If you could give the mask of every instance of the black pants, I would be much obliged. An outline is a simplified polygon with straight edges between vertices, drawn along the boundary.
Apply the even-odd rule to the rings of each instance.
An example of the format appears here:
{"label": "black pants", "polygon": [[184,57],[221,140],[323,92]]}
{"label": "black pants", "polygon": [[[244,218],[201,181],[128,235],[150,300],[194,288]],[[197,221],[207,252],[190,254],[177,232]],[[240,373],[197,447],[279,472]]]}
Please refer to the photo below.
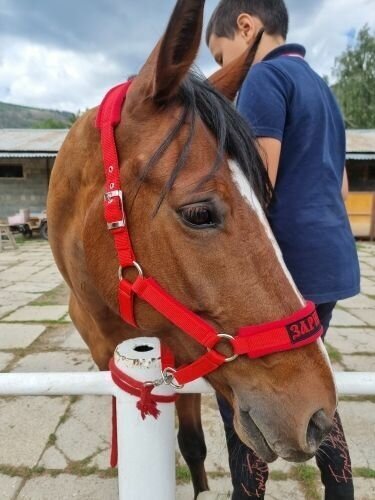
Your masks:
{"label": "black pants", "polygon": [[[234,490],[231,500],[246,500],[250,498],[264,499],[266,483],[268,476],[268,466],[252,450],[242,443],[234,431],[233,422],[233,413],[229,404],[223,399],[218,397],[219,408],[224,424],[229,455],[229,462]],[[329,436],[319,450],[316,457],[316,461],[321,473],[321,478],[325,488],[325,500],[354,500],[354,492],[350,456],[340,418],[337,411],[334,418],[334,426]],[[317,311],[324,330],[325,335],[332,317],[332,313],[336,303],[326,303],[317,306]]]}

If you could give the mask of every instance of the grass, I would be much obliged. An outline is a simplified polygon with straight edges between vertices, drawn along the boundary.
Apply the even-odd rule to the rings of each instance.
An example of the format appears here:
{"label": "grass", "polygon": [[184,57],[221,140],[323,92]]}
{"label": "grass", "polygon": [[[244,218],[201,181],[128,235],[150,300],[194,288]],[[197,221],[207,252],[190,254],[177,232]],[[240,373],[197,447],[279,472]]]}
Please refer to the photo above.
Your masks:
{"label": "grass", "polygon": [[313,466],[302,464],[300,464],[293,467],[291,471],[290,477],[298,481],[301,485],[305,495],[306,500],[320,500],[321,496],[319,492],[317,484],[318,474],[317,470]]}
{"label": "grass", "polygon": [[281,481],[286,480],[289,478],[288,473],[276,470],[274,471],[270,471],[269,478],[272,480],[277,481]]}
{"label": "grass", "polygon": [[111,467],[104,470],[101,470],[98,472],[98,476],[102,478],[114,478],[118,476],[118,472],[117,468],[113,468]]}
{"label": "grass", "polygon": [[368,402],[375,403],[375,396],[371,396],[364,395],[360,396],[340,396],[340,401],[357,402]]}
{"label": "grass", "polygon": [[[118,474],[117,468],[109,468],[100,470],[96,465],[89,465],[90,461],[97,454],[95,453],[82,460],[76,461],[71,461],[65,469],[47,469],[42,466],[27,467],[23,466],[15,466],[0,464],[0,474],[12,477],[19,477],[27,479],[48,474],[53,477],[63,474],[71,474],[80,477],[85,477],[95,475],[101,478],[115,478]],[[302,464],[298,464],[293,467],[289,474],[281,471],[274,471],[270,472],[270,479],[274,481],[284,481],[290,479],[297,480],[302,487],[306,500],[320,500],[321,497],[318,485],[319,473],[313,466]],[[177,484],[185,484],[190,482],[191,478],[189,470],[186,465],[176,465],[176,480]],[[368,479],[375,479],[375,470],[370,468],[362,467],[357,468],[353,468],[353,476]],[[229,476],[225,471],[218,471],[208,473],[210,478]]]}
{"label": "grass", "polygon": [[44,467],[40,466],[29,467],[23,466],[13,466],[1,464],[0,467],[0,474],[6,475],[10,477],[21,477],[27,479],[31,478],[31,477],[45,474],[46,470]]}
{"label": "grass", "polygon": [[15,240],[18,246],[23,246],[29,243],[32,239],[25,238],[20,234],[14,234]]}
{"label": "grass", "polygon": [[370,468],[361,467],[359,468],[353,468],[353,476],[358,477],[366,478],[367,479],[371,478],[375,478],[375,470]]}
{"label": "grass", "polygon": [[35,244],[42,245],[40,244],[47,245],[49,245],[47,241],[41,238],[35,233],[34,232],[33,237],[29,238],[25,238],[22,234],[18,233],[15,233],[14,235],[16,242],[19,246],[23,246]]}
{"label": "grass", "polygon": [[[1,474],[11,477],[20,477],[25,479],[29,479],[32,477],[48,474],[55,477],[61,474],[70,474],[81,477],[89,476],[94,474],[101,478],[112,478],[117,477],[118,473],[117,468],[109,468],[101,470],[95,465],[89,465],[91,460],[96,454],[96,453],[82,460],[74,461],[70,461],[65,469],[47,469],[41,466],[28,467],[22,466],[15,466],[0,464],[0,474]],[[188,467],[184,465],[180,465],[176,467],[176,479],[178,484],[190,483],[191,478]]]}
{"label": "grass", "polygon": [[14,477],[21,477],[26,478],[30,477],[31,473],[31,469],[27,467],[23,466],[13,466],[2,464],[0,464],[0,473],[7,476]]}
{"label": "grass", "polygon": [[218,478],[226,477],[230,477],[230,476],[229,472],[228,472],[223,469],[220,468],[214,471],[209,471],[207,472],[207,476],[213,479]]}
{"label": "grass", "polygon": [[332,362],[342,363],[343,359],[342,354],[335,348],[332,345],[327,342],[325,342],[325,346],[327,350],[329,357]]}
{"label": "grass", "polygon": [[[53,325],[58,325],[63,324],[61,325],[71,324],[71,322],[69,319],[49,320],[36,320],[18,321],[12,320],[14,321],[7,321],[4,315],[4,319],[0,318],[1,322],[1,323],[10,324],[40,324],[48,326]],[[6,314],[10,316],[11,313]]]}
{"label": "grass", "polygon": [[191,477],[190,472],[187,466],[185,465],[177,465],[176,468],[176,480],[177,484],[183,484],[188,483],[191,481]]}
{"label": "grass", "polygon": [[34,475],[41,475],[45,473],[46,471],[45,467],[39,466],[34,466],[31,470],[31,474]]}
{"label": "grass", "polygon": [[[39,306],[37,307],[56,305],[66,305],[68,302],[69,291],[67,285],[62,283],[50,291],[44,293],[38,298],[26,305],[29,306]],[[31,324],[43,324],[47,326],[54,325],[69,324],[71,322],[66,313],[58,320],[50,320],[46,319],[36,320],[31,319],[18,321],[16,320],[8,321],[7,317],[16,312],[16,311],[25,306],[21,305],[13,310],[5,313],[0,316],[0,321],[3,323],[8,323],[12,324],[16,323]]]}
{"label": "grass", "polygon": [[87,457],[86,459],[79,461],[74,461],[70,462],[65,470],[65,473],[67,473],[82,477],[97,474],[99,471],[98,467],[94,465],[88,465],[88,463],[91,459],[91,457]]}
{"label": "grass", "polygon": [[[13,466],[2,464],[0,464],[0,474],[1,474],[11,477],[20,477],[25,479],[29,479],[36,476],[49,475],[52,477],[56,477],[61,474],[70,474],[81,477],[89,476],[94,474],[101,478],[116,478],[118,473],[117,468],[109,468],[101,470],[95,465],[90,465],[90,462],[94,456],[103,450],[98,450],[98,451],[82,460],[76,461],[70,461],[65,469],[48,469],[42,466],[27,467],[23,466]],[[190,475],[188,480],[190,480]]]}
{"label": "grass", "polygon": [[50,291],[46,292],[38,298],[33,301],[28,305],[40,306],[57,305],[65,305],[68,303],[69,295],[69,289],[65,283],[62,283]]}
{"label": "grass", "polygon": [[55,433],[51,433],[49,436],[47,443],[48,446],[52,446],[56,443],[57,439],[57,437]]}

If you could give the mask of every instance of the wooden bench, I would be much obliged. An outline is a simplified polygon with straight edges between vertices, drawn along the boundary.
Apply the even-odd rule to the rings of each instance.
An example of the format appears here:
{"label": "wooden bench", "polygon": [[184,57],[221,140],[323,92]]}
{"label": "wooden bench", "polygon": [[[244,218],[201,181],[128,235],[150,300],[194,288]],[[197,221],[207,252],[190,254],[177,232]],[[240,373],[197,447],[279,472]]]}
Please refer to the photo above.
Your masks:
{"label": "wooden bench", "polygon": [[4,223],[0,223],[0,252],[6,249],[4,248],[8,245],[12,246],[12,248],[17,249],[17,244],[13,234],[12,233],[8,224]]}

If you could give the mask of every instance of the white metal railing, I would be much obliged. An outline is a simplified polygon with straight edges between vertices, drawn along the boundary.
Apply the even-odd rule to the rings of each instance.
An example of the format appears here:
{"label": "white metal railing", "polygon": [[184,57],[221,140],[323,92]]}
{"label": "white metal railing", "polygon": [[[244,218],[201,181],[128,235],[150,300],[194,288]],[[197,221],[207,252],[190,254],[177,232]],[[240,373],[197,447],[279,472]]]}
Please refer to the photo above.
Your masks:
{"label": "white metal railing", "polygon": [[[159,404],[160,415],[157,420],[150,418],[142,419],[135,405],[136,398],[125,392],[113,383],[110,372],[52,372],[48,373],[0,373],[0,396],[22,396],[107,395],[116,396],[118,445],[118,479],[120,500],[173,500],[175,496],[175,458],[174,403]],[[133,378],[142,382],[160,378],[161,367],[160,360],[160,344],[157,338],[139,338],[126,341],[118,346],[115,353],[115,362],[118,368]],[[335,376],[339,395],[375,395],[375,372],[336,372]],[[175,391],[179,393],[214,393],[213,388],[202,378]],[[162,385],[153,389],[155,394],[173,394],[174,390],[171,386]],[[150,349],[146,351],[136,349],[145,345]]]}

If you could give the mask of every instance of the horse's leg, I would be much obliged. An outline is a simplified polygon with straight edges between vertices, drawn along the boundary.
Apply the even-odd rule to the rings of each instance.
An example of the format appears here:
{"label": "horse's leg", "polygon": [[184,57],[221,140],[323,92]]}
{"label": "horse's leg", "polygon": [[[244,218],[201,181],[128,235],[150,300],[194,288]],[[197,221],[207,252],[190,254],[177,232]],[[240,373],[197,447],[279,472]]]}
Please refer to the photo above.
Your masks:
{"label": "horse's leg", "polygon": [[178,441],[180,450],[190,470],[194,489],[194,498],[197,498],[198,494],[209,489],[207,478],[204,466],[204,462],[207,453],[201,420],[201,394],[186,394],[180,396],[176,403],[179,422]]}

